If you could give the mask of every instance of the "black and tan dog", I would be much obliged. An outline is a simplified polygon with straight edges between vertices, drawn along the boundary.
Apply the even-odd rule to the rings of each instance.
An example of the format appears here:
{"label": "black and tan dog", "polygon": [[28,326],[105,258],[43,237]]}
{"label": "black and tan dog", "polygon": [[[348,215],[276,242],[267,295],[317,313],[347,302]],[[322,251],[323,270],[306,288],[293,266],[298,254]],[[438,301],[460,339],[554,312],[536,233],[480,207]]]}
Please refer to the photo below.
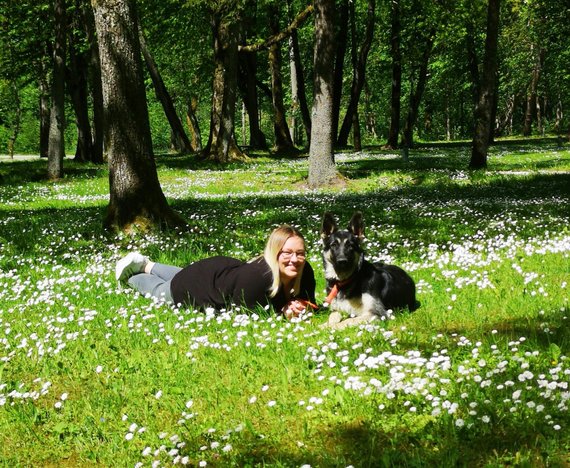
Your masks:
{"label": "black and tan dog", "polygon": [[[402,269],[394,265],[388,265],[378,262],[372,263],[364,259],[364,253],[361,243],[364,237],[364,226],[361,212],[354,213],[346,230],[339,230],[333,214],[328,212],[324,215],[321,232],[323,247],[323,258],[328,297],[324,301],[332,306],[328,326],[337,329],[341,329],[347,326],[368,322],[387,315],[387,310],[408,309],[412,311],[419,307],[415,294],[415,284],[411,277]],[[350,314],[350,318],[342,320],[342,313]]]}

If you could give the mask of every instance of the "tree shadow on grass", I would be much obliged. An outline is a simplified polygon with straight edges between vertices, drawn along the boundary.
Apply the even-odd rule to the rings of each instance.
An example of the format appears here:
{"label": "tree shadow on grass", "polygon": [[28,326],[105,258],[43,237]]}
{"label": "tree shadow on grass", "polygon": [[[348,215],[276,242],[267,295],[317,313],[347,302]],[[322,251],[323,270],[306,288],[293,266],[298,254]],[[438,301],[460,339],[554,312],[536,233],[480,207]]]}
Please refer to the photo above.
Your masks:
{"label": "tree shadow on grass", "polygon": [[[565,201],[570,189],[570,174],[535,175],[521,178],[505,178],[474,185],[447,185],[443,183],[426,186],[406,186],[391,190],[379,189],[363,193],[314,193],[273,196],[269,194],[202,198],[190,194],[187,198],[170,201],[171,206],[189,220],[191,227],[198,227],[203,236],[191,231],[187,235],[207,244],[217,237],[221,239],[241,235],[252,245],[263,241],[269,231],[276,225],[287,223],[297,226],[312,240],[318,240],[322,213],[332,210],[339,218],[340,224],[344,225],[355,210],[363,211],[366,224],[376,224],[378,231],[371,234],[386,242],[398,234],[407,238],[426,237],[426,242],[445,242],[450,233],[469,237],[470,233],[493,224],[506,213],[519,218],[542,218],[546,227],[556,230],[562,228],[558,220],[568,218],[568,208]],[[17,245],[30,237],[19,235],[32,229],[36,230],[38,243],[42,242],[42,229],[52,227],[55,231],[74,232],[96,235],[104,232],[102,226],[105,206],[11,210],[8,206],[0,209],[1,218],[14,218],[0,227],[0,237],[11,238]],[[384,224],[392,225],[393,229],[387,235],[381,230]],[[440,211],[452,216],[435,216]]]}
{"label": "tree shadow on grass", "polygon": [[[348,421],[325,424],[320,428],[312,428],[313,437],[296,450],[291,448],[293,441],[288,440],[280,446],[273,442],[254,441],[251,451],[234,452],[233,456],[240,466],[255,466],[262,465],[298,467],[304,465],[314,466],[397,467],[467,467],[514,462],[517,458],[531,466],[536,463],[541,466],[554,461],[545,449],[549,444],[548,437],[529,428],[497,424],[471,429],[454,427],[452,420],[442,421],[430,416],[419,417],[419,427],[410,426],[411,420],[405,424],[397,414],[378,413]],[[293,440],[302,439],[301,435],[291,434]]]}
{"label": "tree shadow on grass", "polygon": [[[35,182],[48,182],[47,175],[47,162],[44,158],[37,160],[30,160],[14,161],[7,164],[0,164],[0,186],[19,185]],[[65,160],[64,177],[56,182],[61,183],[72,182],[78,179],[95,178],[105,176],[108,170],[106,164],[81,163],[70,160]]]}

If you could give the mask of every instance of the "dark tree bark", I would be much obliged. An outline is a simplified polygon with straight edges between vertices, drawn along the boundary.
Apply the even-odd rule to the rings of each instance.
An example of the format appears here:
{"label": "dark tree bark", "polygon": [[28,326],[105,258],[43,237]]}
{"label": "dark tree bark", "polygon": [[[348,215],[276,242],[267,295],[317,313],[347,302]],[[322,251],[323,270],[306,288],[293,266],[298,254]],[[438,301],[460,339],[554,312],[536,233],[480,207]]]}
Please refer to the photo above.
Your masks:
{"label": "dark tree bark", "polygon": [[357,110],[356,112],[353,113],[353,147],[355,151],[361,151],[362,149],[361,134],[359,118],[359,114]]}
{"label": "dark tree bark", "polygon": [[65,154],[65,143],[64,139],[65,119],[65,67],[66,45],[66,25],[65,0],[54,0],[54,7],[55,43],[54,41],[53,60],[52,87],[51,92],[52,102],[50,114],[50,127],[49,138],[47,175],[49,180],[55,180],[63,177],[63,162]]}
{"label": "dark tree bark", "polygon": [[[353,75],[350,98],[346,114],[344,118],[342,126],[338,136],[337,145],[342,147],[347,145],[351,124],[355,129],[355,124],[359,123],[357,114],[361,93],[365,83],[365,79],[366,65],[374,34],[375,20],[375,0],[369,0],[368,3],[366,27],[364,39],[356,60],[356,42],[353,38]],[[352,15],[352,23],[353,37],[355,36],[354,3],[351,3]]]}
{"label": "dark tree bark", "polygon": [[49,144],[50,120],[50,89],[47,77],[47,70],[42,66],[39,77],[39,88],[40,92],[39,105],[40,129],[40,157],[44,158],[48,158]]}
{"label": "dark tree bark", "polygon": [[249,126],[249,147],[253,149],[260,149],[264,150],[268,148],[266,138],[260,126],[259,110],[256,72],[257,68],[257,56],[256,52],[239,52],[239,77],[238,84],[247,113]]}
{"label": "dark tree bark", "polygon": [[105,150],[109,164],[110,200],[105,223],[107,227],[127,231],[138,229],[145,230],[153,226],[167,227],[184,226],[185,222],[168,205],[159,182],[153,153],[138,31],[137,18],[133,0],[92,0],[100,52],[104,107]]}
{"label": "dark tree bark", "polygon": [[544,50],[540,50],[536,57],[534,57],[535,63],[532,73],[527,95],[526,106],[523,130],[523,136],[530,136],[532,132],[532,124],[533,118],[536,114],[537,104],[537,91],[545,55]]}
{"label": "dark tree bark", "polygon": [[202,142],[200,129],[198,120],[196,115],[198,103],[198,100],[196,96],[193,96],[188,102],[186,115],[187,121],[187,125],[190,131],[191,139],[191,143],[193,151],[198,152],[202,151]]}
{"label": "dark tree bark", "polygon": [[214,68],[212,104],[210,130],[208,142],[203,152],[203,157],[221,163],[225,163],[235,160],[243,160],[247,158],[239,148],[234,137],[234,122],[237,88],[238,34],[238,24],[224,17],[223,13],[217,12],[212,12],[211,18],[214,52]]}
{"label": "dark tree bark", "polygon": [[391,101],[390,126],[386,147],[394,149],[398,147],[398,143],[400,127],[401,99],[401,78],[402,72],[400,43],[401,41],[400,35],[401,31],[400,14],[400,0],[391,0],[391,44],[392,66]]}
{"label": "dark tree bark", "polygon": [[160,73],[158,67],[147,46],[143,32],[139,24],[139,36],[141,49],[147,69],[151,77],[157,98],[161,104],[171,129],[172,140],[176,151],[185,154],[192,152],[192,146],[185,132],[181,121],[177,113],[172,99],[168,91]]}
{"label": "dark tree bark", "polygon": [[473,169],[481,169],[487,167],[487,157],[489,142],[489,137],[493,124],[491,120],[494,95],[496,88],[498,65],[498,56],[497,52],[498,46],[499,20],[500,0],[489,0],[487,20],[487,29],[485,45],[485,51],[481,81],[479,88],[479,95],[475,111],[475,125],[472,146],[472,152],[469,167]]}
{"label": "dark tree bark", "polygon": [[[293,19],[289,25],[284,29],[273,35],[262,43],[256,44],[239,46],[239,52],[254,52],[263,49],[267,49],[288,37],[292,37],[293,48],[295,56],[296,70],[296,79],[299,84],[298,90],[299,92],[298,96],[304,124],[310,140],[310,119],[304,91],[302,70],[296,31],[310,15],[314,10],[313,5],[309,5]],[[258,82],[258,86],[271,98],[273,98],[272,93],[267,91],[262,83]],[[290,1],[288,0],[287,5],[290,12]]]}
{"label": "dark tree bark", "polygon": [[498,101],[499,95],[498,97],[499,83],[499,74],[496,72],[495,88],[494,88],[492,105],[491,110],[490,123],[489,138],[488,142],[490,146],[495,142],[495,132],[497,116],[498,108]]}
{"label": "dark tree bark", "polygon": [[314,62],[314,99],[312,113],[312,122],[311,141],[309,155],[309,170],[308,183],[312,188],[332,183],[337,175],[333,151],[333,124],[332,120],[333,92],[333,71],[330,65],[333,61],[335,52],[334,41],[334,22],[335,4],[334,0],[315,0],[315,39]]}
{"label": "dark tree bark", "polygon": [[413,129],[417,121],[418,111],[428,78],[428,67],[430,55],[432,50],[435,31],[431,31],[431,32],[427,39],[417,78],[417,84],[414,90],[413,83],[410,87],[410,96],[407,116],[403,132],[403,144],[405,148],[412,148],[414,144],[413,139]]}
{"label": "dark tree bark", "polygon": [[472,22],[469,18],[466,23],[466,34],[465,39],[469,73],[471,77],[471,87],[473,106],[476,107],[479,93],[479,82],[480,82],[478,61],[475,39],[474,27]]}
{"label": "dark tree bark", "polygon": [[349,0],[340,0],[336,32],[336,51],[334,68],[332,122],[333,120],[333,138],[336,143],[339,124],[341,100],[343,93],[344,64],[347,46],[348,36],[349,4]]}
{"label": "dark tree bark", "polygon": [[519,99],[519,95],[511,95],[507,100],[506,104],[506,108],[502,117],[498,121],[496,126],[495,133],[498,137],[499,136],[503,135],[508,127],[512,126],[512,119],[515,109],[518,105]]}
{"label": "dark tree bark", "polygon": [[93,14],[93,10],[90,5],[83,4],[81,10],[83,20],[83,24],[89,46],[88,55],[89,81],[89,87],[91,95],[93,117],[92,122],[92,146],[91,144],[92,157],[91,161],[99,164],[104,162],[103,151],[103,142],[104,138],[103,123],[103,116],[104,112],[103,105],[103,97],[101,71],[101,66],[95,28],[95,22]]}
{"label": "dark tree bark", "polygon": [[296,86],[296,96],[299,107],[308,145],[310,145],[311,131],[311,117],[306,95],[306,87],[299,45],[297,32],[293,31],[291,35],[291,49],[292,61],[294,68],[293,74],[295,78]]}
{"label": "dark tree bark", "polygon": [[[275,138],[274,151],[281,153],[289,153],[296,150],[293,144],[286,118],[286,113],[284,105],[283,90],[283,85],[281,71],[282,59],[280,43],[273,43],[269,49],[269,65],[271,76],[272,100],[274,115],[274,130]],[[278,34],[280,30],[279,23],[279,10],[275,5],[271,5],[268,9],[270,28],[272,35]]]}
{"label": "dark tree bark", "polygon": [[86,162],[92,160],[92,138],[91,129],[88,112],[88,95],[86,71],[86,63],[82,56],[75,51],[70,51],[70,72],[67,80],[69,92],[71,98],[76,120],[77,132],[78,132],[75,156],[75,161]]}
{"label": "dark tree bark", "polygon": [[[248,116],[249,132],[249,148],[265,150],[268,148],[266,138],[260,126],[259,98],[257,84],[257,51],[247,52],[239,50],[238,87]],[[247,4],[244,10],[242,34],[239,42],[243,47],[247,42],[248,38],[256,34],[255,28],[256,12],[256,2],[252,1]]]}
{"label": "dark tree bark", "polygon": [[22,110],[19,87],[16,82],[16,77],[12,76],[12,78],[10,81],[10,86],[15,109],[14,110],[14,118],[11,124],[11,132],[8,138],[8,153],[11,159],[15,158],[14,157],[15,145],[20,132],[22,116]]}
{"label": "dark tree bark", "polygon": [[[92,160],[92,135],[89,117],[88,94],[87,64],[84,51],[82,51],[75,35],[71,34],[69,41],[69,71],[66,75],[67,86],[70,94],[75,115],[77,130],[78,134],[77,139],[75,157],[75,161],[86,162]],[[81,26],[82,20],[80,16],[81,6],[77,0],[75,2],[75,13],[72,20],[72,26],[76,31]]]}
{"label": "dark tree bark", "polygon": [[364,95],[365,117],[365,127],[366,131],[372,135],[377,140],[378,136],[376,129],[376,114],[372,111],[370,103],[372,98],[371,96],[371,92],[366,80],[364,82]]}
{"label": "dark tree bark", "polygon": [[95,20],[91,6],[87,4],[82,4],[80,12],[81,14],[83,26],[89,47],[87,54],[87,59],[89,71],[88,79],[93,112],[93,116],[91,128],[91,136],[92,140],[91,147],[91,161],[99,164],[103,163],[103,90],[101,80],[101,62],[99,59],[99,48],[97,44],[97,36],[95,30]]}

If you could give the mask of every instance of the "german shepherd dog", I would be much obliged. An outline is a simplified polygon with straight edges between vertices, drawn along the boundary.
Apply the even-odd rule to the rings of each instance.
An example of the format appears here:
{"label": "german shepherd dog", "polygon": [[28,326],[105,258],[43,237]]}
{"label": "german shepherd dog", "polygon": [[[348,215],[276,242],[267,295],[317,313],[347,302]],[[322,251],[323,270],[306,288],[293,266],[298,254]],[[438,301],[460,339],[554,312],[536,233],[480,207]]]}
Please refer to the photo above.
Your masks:
{"label": "german shepherd dog", "polygon": [[[379,262],[372,263],[364,259],[364,252],[361,244],[364,237],[364,225],[361,211],[354,213],[346,230],[339,230],[333,214],[326,211],[323,220],[321,234],[323,245],[323,260],[327,285],[327,297],[324,302],[330,304],[332,311],[326,326],[337,329],[371,321],[387,315],[389,310],[405,309],[413,311],[419,307],[415,294],[415,284],[411,277],[400,267]],[[350,314],[350,318],[343,320],[341,312]]]}

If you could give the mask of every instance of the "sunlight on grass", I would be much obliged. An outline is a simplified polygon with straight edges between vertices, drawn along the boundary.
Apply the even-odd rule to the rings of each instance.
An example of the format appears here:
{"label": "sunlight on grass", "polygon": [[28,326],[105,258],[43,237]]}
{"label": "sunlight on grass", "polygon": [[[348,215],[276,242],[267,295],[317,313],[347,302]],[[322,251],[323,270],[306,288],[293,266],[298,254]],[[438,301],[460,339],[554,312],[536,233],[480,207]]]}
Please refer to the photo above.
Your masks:
{"label": "sunlight on grass", "polygon": [[[105,233],[101,226],[108,195],[106,170],[69,163],[70,176],[56,184],[40,180],[42,162],[0,163],[0,362],[0,459],[8,466],[53,465],[154,466],[178,464],[197,466],[364,466],[550,465],[568,463],[570,424],[568,289],[570,244],[568,198],[570,151],[543,147],[506,148],[495,147],[487,173],[467,172],[468,155],[464,148],[431,148],[412,152],[408,165],[390,152],[337,154],[338,169],[346,176],[346,186],[317,192],[306,189],[307,158],[284,160],[257,158],[249,165],[216,170],[189,157],[160,157],[158,173],[170,203],[192,224],[192,232],[153,233],[135,237]],[[344,226],[356,208],[365,213],[367,258],[402,265],[415,279],[422,307],[413,313],[400,313],[387,320],[343,331],[320,330],[326,311],[290,323],[266,310],[246,311],[234,306],[219,314],[167,306],[118,287],[113,276],[114,262],[127,251],[138,250],[157,261],[181,265],[209,255],[222,254],[248,259],[259,253],[272,226],[292,222],[307,236],[308,259],[316,269],[318,301],[325,297],[319,231],[323,211],[334,210]]]}

